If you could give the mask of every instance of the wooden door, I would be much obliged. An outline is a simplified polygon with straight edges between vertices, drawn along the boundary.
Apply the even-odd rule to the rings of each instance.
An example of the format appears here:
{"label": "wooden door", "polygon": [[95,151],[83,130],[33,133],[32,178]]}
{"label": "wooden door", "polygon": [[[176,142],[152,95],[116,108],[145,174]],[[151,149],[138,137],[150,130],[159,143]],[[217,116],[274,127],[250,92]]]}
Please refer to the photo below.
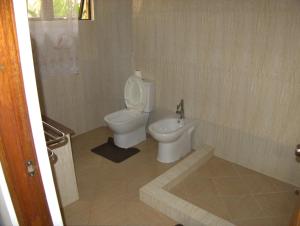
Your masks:
{"label": "wooden door", "polygon": [[[0,93],[0,161],[1,161],[18,220],[20,225],[52,225],[51,219],[42,182],[33,141],[26,102],[19,56],[18,44],[17,40],[12,0],[1,0],[0,7]],[[36,170],[34,176],[30,176],[27,171],[26,162],[31,160]]]}
{"label": "wooden door", "polygon": [[300,197],[298,196],[297,204],[295,208],[294,215],[293,213],[292,219],[290,225],[291,226],[300,226]]}
{"label": "wooden door", "polygon": [[300,200],[298,200],[298,204],[292,217],[291,224],[290,222],[290,226],[300,226]]}

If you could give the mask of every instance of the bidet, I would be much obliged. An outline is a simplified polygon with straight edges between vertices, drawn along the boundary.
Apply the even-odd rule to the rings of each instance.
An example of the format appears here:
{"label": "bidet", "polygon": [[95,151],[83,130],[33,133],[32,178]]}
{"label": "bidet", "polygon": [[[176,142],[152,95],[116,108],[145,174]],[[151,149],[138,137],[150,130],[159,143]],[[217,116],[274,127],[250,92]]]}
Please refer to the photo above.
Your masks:
{"label": "bidet", "polygon": [[190,152],[192,148],[191,140],[192,136],[192,132],[193,132],[196,126],[196,120],[190,119],[184,118],[186,119],[179,119],[171,117],[167,118],[155,122],[149,126],[149,131],[152,137],[159,142],[158,147],[158,151],[157,160],[164,163],[170,163],[178,160]]}

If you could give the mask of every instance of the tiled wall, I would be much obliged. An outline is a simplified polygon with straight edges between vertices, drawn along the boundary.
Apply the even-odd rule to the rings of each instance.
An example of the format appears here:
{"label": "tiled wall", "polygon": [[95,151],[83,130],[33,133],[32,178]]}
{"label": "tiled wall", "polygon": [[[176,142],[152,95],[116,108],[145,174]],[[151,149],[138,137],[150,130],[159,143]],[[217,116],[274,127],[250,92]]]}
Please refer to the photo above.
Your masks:
{"label": "tiled wall", "polygon": [[300,142],[300,2],[296,0],[157,0],[149,1],[133,0],[133,19],[135,63],[137,69],[141,70],[147,77],[154,79],[157,87],[157,107],[175,111],[176,105],[182,97],[185,101],[186,116],[199,119],[199,124],[194,141],[195,145],[202,143],[206,143],[214,146],[218,156],[288,182],[300,185],[300,163],[296,162],[294,155],[295,145]]}
{"label": "tiled wall", "polygon": [[[123,94],[124,85],[126,80],[132,73],[132,13],[131,0],[95,0],[95,21],[79,21],[79,28],[80,49],[79,60],[79,75],[60,75],[45,77],[41,76],[38,78],[40,85],[40,95],[47,115],[73,129],[79,134],[100,126],[104,124],[103,117],[107,114],[124,107]],[[31,21],[31,26],[35,23],[40,23],[37,21]],[[39,34],[31,34],[34,36]]]}

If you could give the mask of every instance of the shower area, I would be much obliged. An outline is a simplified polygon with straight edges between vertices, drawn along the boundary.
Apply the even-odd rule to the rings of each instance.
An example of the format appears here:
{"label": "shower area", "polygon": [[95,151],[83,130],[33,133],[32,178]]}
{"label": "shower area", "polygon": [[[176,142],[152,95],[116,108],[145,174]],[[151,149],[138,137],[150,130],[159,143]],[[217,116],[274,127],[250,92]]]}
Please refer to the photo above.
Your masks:
{"label": "shower area", "polygon": [[[107,114],[123,108],[123,87],[127,78],[138,69],[148,78],[156,82],[156,108],[150,120],[155,121],[167,112],[175,112],[178,99],[184,99],[186,117],[196,119],[197,125],[193,137],[193,152],[164,174],[140,189],[141,201],[168,216],[177,222],[188,225],[288,226],[299,207],[300,163],[295,151],[300,141],[300,69],[299,65],[300,53],[300,3],[295,0],[234,0],[230,1],[208,0],[93,0],[93,15],[91,20],[78,20],[78,11],[81,1],[73,0],[28,0],[30,28],[40,100],[43,114],[60,122],[73,130],[79,135],[105,125],[103,118]],[[47,4],[64,3],[51,8],[50,19]],[[173,181],[168,181],[171,175],[178,175]],[[188,166],[190,170],[180,171]],[[33,9],[45,9],[40,12]]]}

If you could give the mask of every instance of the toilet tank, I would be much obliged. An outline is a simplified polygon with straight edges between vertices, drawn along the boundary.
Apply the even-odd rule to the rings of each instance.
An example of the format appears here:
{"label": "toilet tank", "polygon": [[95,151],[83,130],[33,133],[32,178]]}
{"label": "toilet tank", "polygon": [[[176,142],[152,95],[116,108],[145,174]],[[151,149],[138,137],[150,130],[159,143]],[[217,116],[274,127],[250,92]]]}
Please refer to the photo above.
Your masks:
{"label": "toilet tank", "polygon": [[145,105],[144,112],[150,112],[154,109],[155,105],[155,86],[153,81],[147,79],[143,79],[144,84],[145,96],[146,103]]}

